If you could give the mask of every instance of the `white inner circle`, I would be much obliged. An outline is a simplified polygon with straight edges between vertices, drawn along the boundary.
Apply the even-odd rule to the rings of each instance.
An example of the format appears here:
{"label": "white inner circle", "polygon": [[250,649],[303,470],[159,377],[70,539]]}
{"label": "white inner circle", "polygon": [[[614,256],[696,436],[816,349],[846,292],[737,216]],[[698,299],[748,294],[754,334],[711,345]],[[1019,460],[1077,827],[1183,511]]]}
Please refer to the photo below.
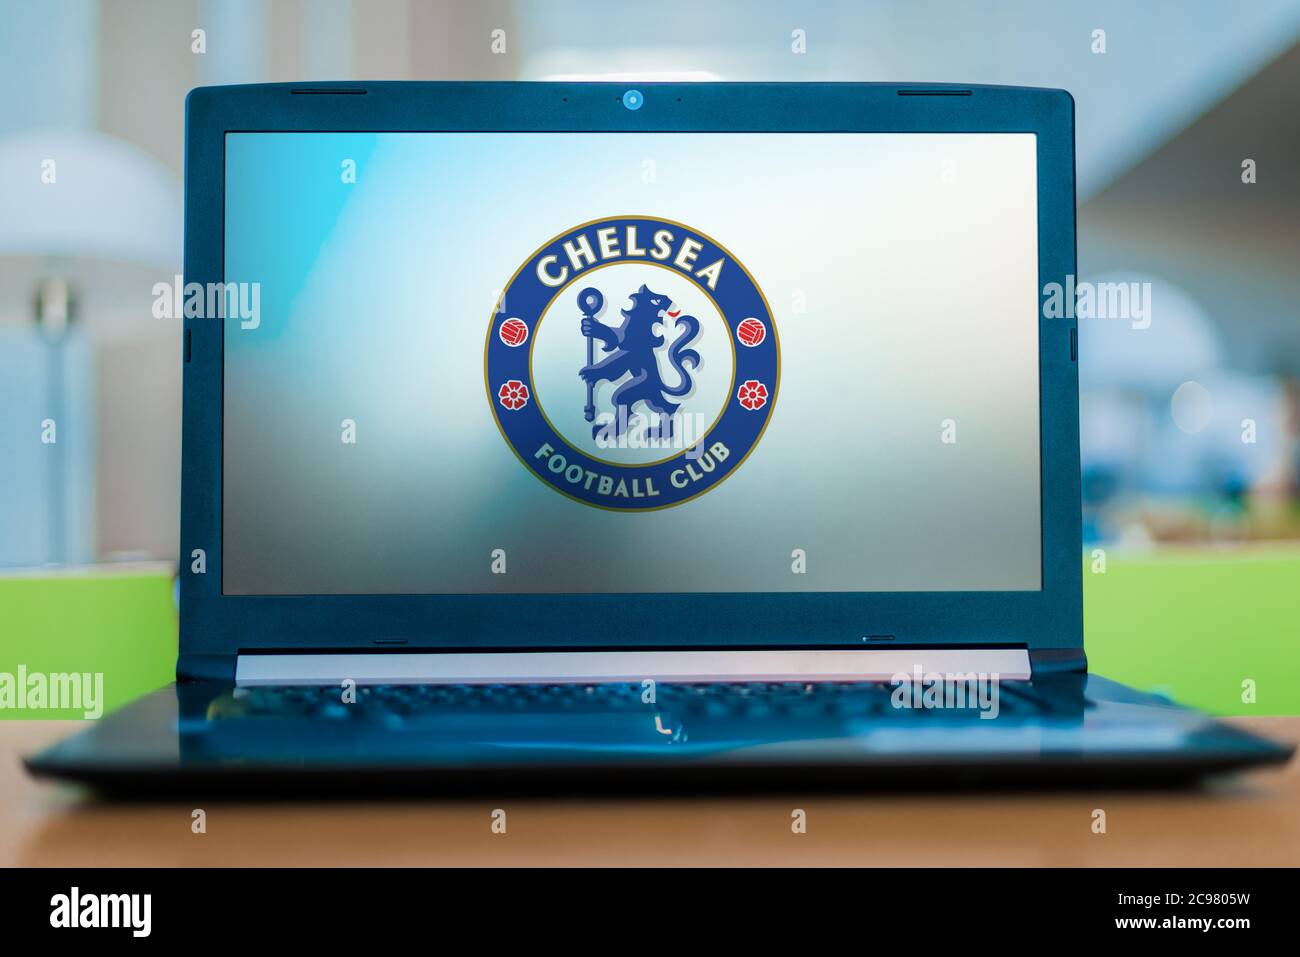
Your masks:
{"label": "white inner circle", "polygon": [[[583,272],[555,298],[533,330],[532,373],[535,396],[553,427],[574,447],[595,458],[620,464],[635,465],[671,458],[698,442],[714,424],[729,398],[735,362],[727,324],[708,296],[690,279],[674,270],[643,263],[622,263]],[[616,428],[612,398],[618,387],[633,378],[630,372],[594,384],[595,422],[586,421],[587,386],[578,373],[586,365],[587,341],[582,334],[578,292],[594,286],[604,295],[604,305],[595,320],[611,329],[624,324],[623,310],[632,309],[631,295],[643,286],[671,301],[671,311],[680,311],[675,319],[662,314],[654,321],[653,332],[663,338],[663,345],[654,350],[655,365],[665,387],[676,390],[683,381],[669,360],[669,347],[689,330],[681,321],[688,314],[699,319],[699,333],[686,347],[700,354],[699,369],[684,363],[692,380],[691,390],[682,396],[663,396],[664,402],[678,405],[668,435],[659,415],[637,400],[626,415],[626,428]],[[596,364],[612,355],[597,338],[592,352]],[[593,426],[600,426],[599,435],[593,435]]]}

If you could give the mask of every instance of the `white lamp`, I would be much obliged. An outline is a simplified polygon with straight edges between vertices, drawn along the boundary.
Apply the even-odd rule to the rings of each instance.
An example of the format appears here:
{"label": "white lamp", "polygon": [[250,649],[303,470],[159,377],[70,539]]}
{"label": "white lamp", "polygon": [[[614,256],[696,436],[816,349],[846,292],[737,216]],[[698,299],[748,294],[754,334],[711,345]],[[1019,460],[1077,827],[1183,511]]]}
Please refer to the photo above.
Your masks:
{"label": "white lamp", "polygon": [[[162,163],[130,144],[94,131],[34,130],[0,139],[0,333],[11,347],[0,351],[0,405],[8,411],[0,420],[0,440],[13,456],[0,478],[0,495],[13,511],[10,533],[0,545],[0,564],[41,564],[87,560],[92,556],[93,486],[89,481],[93,445],[88,428],[56,432],[57,442],[44,442],[37,426],[48,418],[60,429],[67,415],[85,424],[93,421],[93,394],[82,379],[89,378],[90,356],[77,342],[137,333],[149,326],[165,333],[148,311],[146,279],[168,280],[181,269],[183,221],[181,183]],[[123,299],[124,275],[144,307],[114,312]],[[70,349],[78,366],[73,376],[68,367]],[[34,512],[43,512],[43,530],[35,523]]]}

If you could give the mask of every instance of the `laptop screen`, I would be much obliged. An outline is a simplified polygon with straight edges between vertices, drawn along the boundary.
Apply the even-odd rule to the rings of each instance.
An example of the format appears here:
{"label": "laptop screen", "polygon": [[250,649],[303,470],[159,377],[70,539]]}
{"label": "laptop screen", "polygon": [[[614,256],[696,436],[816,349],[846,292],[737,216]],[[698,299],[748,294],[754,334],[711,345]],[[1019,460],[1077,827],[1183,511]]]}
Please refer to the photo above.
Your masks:
{"label": "laptop screen", "polygon": [[1036,137],[1031,134],[724,133],[256,133],[226,135],[224,280],[241,291],[224,333],[222,590],[226,595],[649,592],[1025,591],[1041,589],[1041,550]]}

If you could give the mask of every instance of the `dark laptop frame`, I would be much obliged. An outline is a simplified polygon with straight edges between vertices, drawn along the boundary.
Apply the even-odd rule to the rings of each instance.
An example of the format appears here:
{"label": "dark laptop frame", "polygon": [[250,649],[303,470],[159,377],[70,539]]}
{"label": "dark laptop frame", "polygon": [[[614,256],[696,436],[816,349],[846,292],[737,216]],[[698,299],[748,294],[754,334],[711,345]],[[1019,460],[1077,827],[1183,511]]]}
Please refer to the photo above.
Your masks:
{"label": "dark laptop frame", "polygon": [[[713,648],[1027,647],[1035,670],[1083,670],[1081,538],[1076,326],[1073,318],[1045,318],[1039,309],[1042,590],[1030,592],[707,593],[703,594],[228,596],[221,592],[222,547],[223,321],[186,318],[184,328],[180,637],[179,678],[233,678],[237,654],[256,651],[370,651]],[[223,278],[225,134],[252,131],[895,132],[1017,132],[1037,135],[1039,290],[1075,272],[1074,101],[1066,91],[1007,87],[822,83],[640,84],[645,104],[635,112],[622,105],[627,84],[495,83],[322,83],[198,88],[188,94],[186,114],[185,282],[220,282]],[[206,571],[193,573],[193,552],[205,551]]]}

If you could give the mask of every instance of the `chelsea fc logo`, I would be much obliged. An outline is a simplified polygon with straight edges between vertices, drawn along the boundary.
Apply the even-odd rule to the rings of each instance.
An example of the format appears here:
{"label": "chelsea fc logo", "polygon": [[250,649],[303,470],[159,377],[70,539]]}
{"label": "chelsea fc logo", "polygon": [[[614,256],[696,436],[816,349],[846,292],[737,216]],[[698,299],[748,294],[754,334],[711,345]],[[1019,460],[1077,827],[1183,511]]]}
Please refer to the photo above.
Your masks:
{"label": "chelsea fc logo", "polygon": [[620,216],[583,224],[549,240],[522,264],[505,288],[490,323],[485,350],[485,376],[489,403],[502,434],[523,464],[550,487],[584,504],[622,511],[647,511],[681,504],[710,491],[738,469],[757,444],[772,414],[779,386],[779,349],[775,326],[764,295],[743,265],[715,240],[683,224],[646,216]]}

